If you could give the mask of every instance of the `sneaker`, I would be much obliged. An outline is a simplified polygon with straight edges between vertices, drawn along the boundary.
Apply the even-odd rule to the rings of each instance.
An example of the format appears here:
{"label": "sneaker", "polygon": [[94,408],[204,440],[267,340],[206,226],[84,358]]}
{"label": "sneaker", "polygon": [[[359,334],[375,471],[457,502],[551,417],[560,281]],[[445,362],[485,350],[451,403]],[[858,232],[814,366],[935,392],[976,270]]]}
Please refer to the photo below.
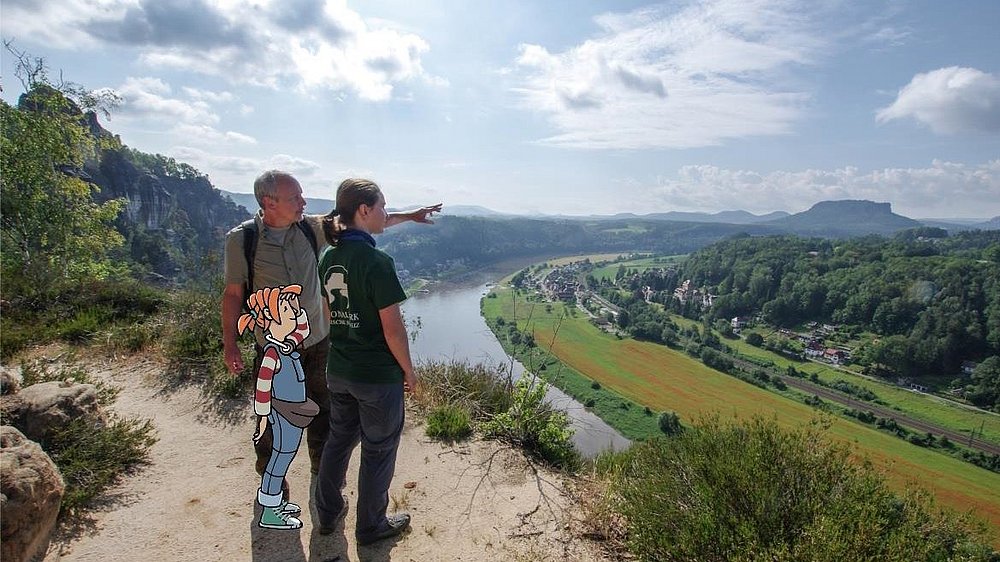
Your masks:
{"label": "sneaker", "polygon": [[302,511],[301,507],[297,504],[286,501],[282,501],[281,505],[277,509],[282,512],[292,516],[298,516]]}
{"label": "sneaker", "polygon": [[263,528],[282,530],[290,530],[299,529],[303,526],[301,520],[280,510],[280,507],[264,507],[258,525]]}
{"label": "sneaker", "polygon": [[348,511],[348,503],[346,498],[342,499],[344,503],[343,507],[337,516],[329,523],[324,523],[320,522],[318,526],[318,533],[321,535],[328,535],[333,533],[338,525],[345,519]]}
{"label": "sneaker", "polygon": [[385,539],[397,536],[409,527],[410,523],[410,516],[406,513],[400,513],[389,515],[376,532],[370,534],[360,535],[356,536],[359,546],[366,546]]}

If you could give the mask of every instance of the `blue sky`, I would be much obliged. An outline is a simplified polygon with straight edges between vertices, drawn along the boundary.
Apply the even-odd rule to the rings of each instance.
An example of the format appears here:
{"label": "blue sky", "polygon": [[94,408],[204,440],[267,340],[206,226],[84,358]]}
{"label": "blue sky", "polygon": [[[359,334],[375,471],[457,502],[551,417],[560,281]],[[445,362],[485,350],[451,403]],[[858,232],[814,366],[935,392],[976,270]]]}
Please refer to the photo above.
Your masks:
{"label": "blue sky", "polygon": [[[307,196],[331,198],[338,182],[348,176],[368,176],[381,184],[392,207],[442,201],[518,213],[600,214],[743,209],[753,212],[801,211],[824,199],[863,199],[892,202],[894,211],[916,218],[1000,216],[1000,1],[695,0],[660,3],[556,0],[486,2],[369,0],[352,4],[330,0],[217,1],[193,0],[4,0],[0,12],[3,39],[48,62],[53,74],[91,89],[114,89],[124,101],[104,125],[134,149],[168,155],[199,168],[221,189],[248,193],[258,172],[275,166],[297,174]],[[21,91],[9,53],[3,52],[3,98],[13,102]]]}

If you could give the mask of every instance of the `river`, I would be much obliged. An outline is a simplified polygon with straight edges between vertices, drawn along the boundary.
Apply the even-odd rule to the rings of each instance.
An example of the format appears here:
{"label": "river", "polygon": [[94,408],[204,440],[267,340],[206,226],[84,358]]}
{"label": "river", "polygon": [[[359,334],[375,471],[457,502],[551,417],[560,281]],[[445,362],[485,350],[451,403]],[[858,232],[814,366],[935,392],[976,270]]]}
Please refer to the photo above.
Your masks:
{"label": "river", "polygon": [[[414,361],[464,361],[494,365],[510,365],[511,361],[480,314],[480,299],[489,290],[485,282],[473,282],[464,284],[434,284],[428,293],[416,293],[401,306],[409,324],[419,319],[416,339],[410,346]],[[590,458],[602,451],[610,449],[620,450],[629,446],[629,441],[578,402],[558,389],[550,386],[546,397],[553,405],[567,412],[574,430],[573,441],[578,451],[585,457]],[[513,363],[513,375],[519,378],[526,370],[516,359]]]}

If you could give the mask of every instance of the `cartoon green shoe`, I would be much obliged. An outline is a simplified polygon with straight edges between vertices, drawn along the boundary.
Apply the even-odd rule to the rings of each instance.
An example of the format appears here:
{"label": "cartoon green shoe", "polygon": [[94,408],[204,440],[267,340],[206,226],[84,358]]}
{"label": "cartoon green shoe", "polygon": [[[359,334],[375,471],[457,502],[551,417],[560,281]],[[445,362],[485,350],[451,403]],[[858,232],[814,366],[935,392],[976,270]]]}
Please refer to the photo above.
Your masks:
{"label": "cartoon green shoe", "polygon": [[282,530],[289,530],[300,529],[303,525],[301,521],[285,512],[281,511],[281,506],[276,507],[264,507],[258,525],[263,528]]}
{"label": "cartoon green shoe", "polygon": [[277,510],[288,515],[295,516],[299,515],[302,511],[300,506],[292,502],[282,501],[281,505],[278,506]]}

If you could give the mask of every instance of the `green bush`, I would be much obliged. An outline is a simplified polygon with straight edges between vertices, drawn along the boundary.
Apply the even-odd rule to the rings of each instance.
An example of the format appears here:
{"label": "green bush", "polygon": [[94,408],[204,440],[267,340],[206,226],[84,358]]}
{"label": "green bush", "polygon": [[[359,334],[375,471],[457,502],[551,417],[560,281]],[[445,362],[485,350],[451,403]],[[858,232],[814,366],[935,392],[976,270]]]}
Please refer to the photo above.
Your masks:
{"label": "green bush", "polygon": [[67,321],[58,325],[56,329],[57,335],[64,341],[75,344],[81,344],[92,340],[102,328],[108,326],[113,316],[112,311],[103,305],[78,311],[76,315]]}
{"label": "green bush", "polygon": [[112,419],[106,426],[98,428],[82,419],[77,419],[56,431],[53,437],[41,443],[59,469],[66,484],[66,489],[61,505],[61,513],[72,514],[83,508],[116,480],[122,473],[148,462],[148,450],[156,441],[151,420]]}
{"label": "green bush", "polygon": [[447,442],[459,441],[468,437],[472,434],[471,417],[468,411],[459,405],[447,404],[431,411],[427,417],[426,435],[431,438]]}
{"label": "green bush", "polygon": [[221,326],[221,297],[215,294],[195,291],[185,291],[174,296],[171,303],[169,330],[166,340],[166,352],[173,360],[190,360],[201,361],[221,358],[223,353]]}
{"label": "green bush", "polygon": [[[61,512],[71,514],[80,510],[112,484],[122,473],[148,462],[148,450],[156,441],[152,424],[149,420],[122,419],[112,416],[106,425],[95,427],[93,423],[81,418],[76,419],[55,431],[52,436],[39,443],[57,466],[67,485],[61,506]],[[52,381],[70,381],[95,385],[98,393],[98,402],[103,406],[111,405],[121,389],[92,378],[83,368],[50,369],[39,362],[22,364],[23,386]]]}
{"label": "green bush", "polygon": [[163,331],[163,324],[154,320],[143,322],[136,322],[126,325],[116,326],[109,331],[107,338],[108,346],[115,350],[130,353],[135,353],[146,349],[158,341]]}
{"label": "green bush", "polygon": [[421,388],[419,399],[422,405],[431,410],[444,406],[457,406],[469,413],[472,421],[482,421],[508,409],[512,402],[512,384],[509,374],[503,366],[491,367],[481,364],[470,365],[464,362],[429,362],[420,365],[417,370]]}
{"label": "green bush", "polygon": [[827,561],[852,560],[995,560],[985,542],[984,526],[936,508],[926,492],[912,492],[900,497],[890,491],[883,477],[868,464],[852,462],[850,447],[825,440],[819,427],[785,430],[772,420],[756,419],[724,423],[712,417],[669,439],[662,438],[634,444],[628,451],[603,455],[595,463],[599,474],[605,477],[615,509],[626,521],[626,543],[633,556],[643,560],[685,561],[776,560]]}
{"label": "green bush", "polygon": [[515,385],[513,393],[513,401],[508,409],[495,415],[480,426],[486,436],[504,441],[523,448],[554,467],[567,470],[574,470],[579,467],[580,458],[571,441],[572,434],[567,416],[564,412],[554,410],[549,403],[545,401],[546,383],[540,380],[530,380],[523,376]]}
{"label": "green bush", "polygon": [[102,333],[120,326],[143,322],[161,310],[167,301],[166,293],[131,280],[107,280],[73,284],[57,284],[35,287],[20,285],[15,289],[4,286],[4,296],[9,302],[5,303],[2,318],[3,343],[0,355],[6,359],[27,346],[46,343],[57,338],[75,344],[88,342]]}

